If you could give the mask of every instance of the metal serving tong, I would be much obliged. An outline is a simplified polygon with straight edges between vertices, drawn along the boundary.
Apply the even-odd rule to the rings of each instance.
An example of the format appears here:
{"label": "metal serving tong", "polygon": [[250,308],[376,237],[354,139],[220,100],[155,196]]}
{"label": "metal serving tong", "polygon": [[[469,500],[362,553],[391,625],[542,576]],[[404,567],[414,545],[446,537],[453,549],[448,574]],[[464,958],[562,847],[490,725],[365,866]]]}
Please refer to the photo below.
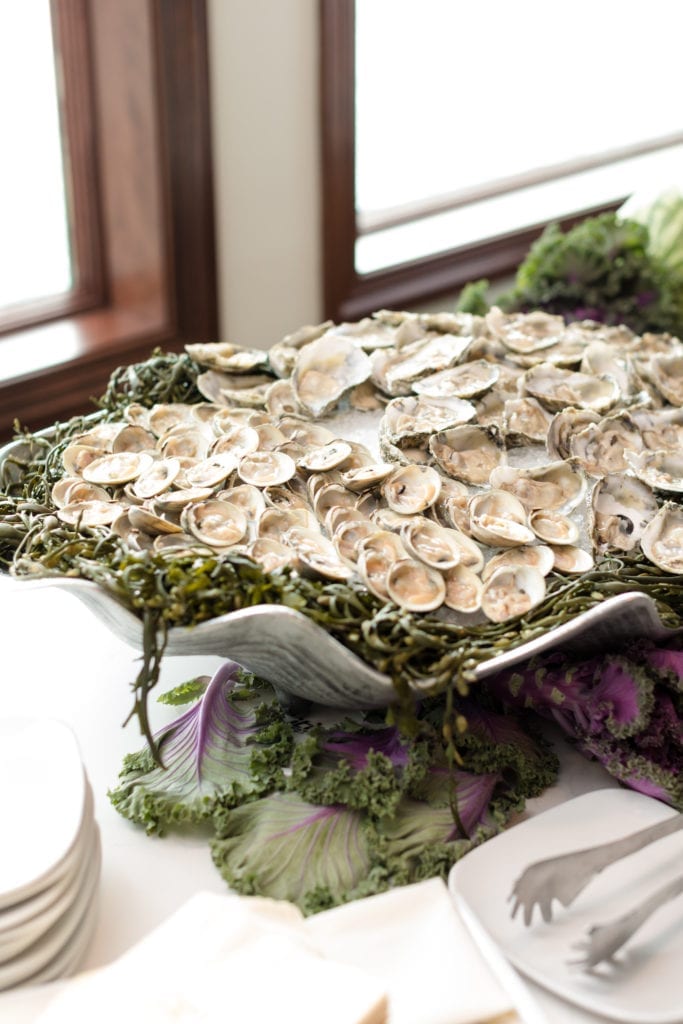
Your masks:
{"label": "metal serving tong", "polygon": [[[623,838],[578,851],[573,851],[535,863],[526,868],[514,884],[509,899],[513,901],[511,913],[513,918],[522,909],[525,925],[531,924],[535,907],[539,908],[544,921],[550,922],[552,918],[552,906],[554,899],[567,908],[591,881],[604,869],[654,842],[683,828],[683,814],[677,814],[658,823]],[[592,928],[585,943],[581,947],[584,955],[574,963],[589,969],[612,956],[657,909],[683,891],[683,875],[655,892],[640,905],[621,917],[604,925]]]}

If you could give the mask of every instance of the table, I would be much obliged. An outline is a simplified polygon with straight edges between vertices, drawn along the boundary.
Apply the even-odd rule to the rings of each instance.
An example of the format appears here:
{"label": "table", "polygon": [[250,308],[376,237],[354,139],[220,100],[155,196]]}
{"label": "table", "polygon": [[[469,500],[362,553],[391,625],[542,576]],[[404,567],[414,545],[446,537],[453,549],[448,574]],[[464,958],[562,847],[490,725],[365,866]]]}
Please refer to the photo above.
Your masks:
{"label": "table", "polygon": [[[121,954],[200,890],[225,892],[225,884],[212,864],[206,839],[188,836],[152,837],[117,814],[107,798],[107,790],[115,785],[124,755],[144,745],[135,721],[121,728],[132,703],[129,685],[136,676],[139,653],[116,638],[78,599],[60,589],[48,588],[37,590],[0,576],[0,614],[2,649],[0,676],[0,714],[6,717],[43,715],[64,720],[74,729],[95,795],[95,815],[101,831],[103,852],[99,915],[93,939],[81,968],[86,969],[106,964]],[[558,783],[529,804],[527,814],[534,814],[593,789],[617,786],[600,766],[588,763],[558,738],[557,747],[563,765]],[[39,989],[21,989],[0,995],[0,1019],[20,1024],[31,1021],[49,997],[49,986]],[[199,674],[212,674],[223,659],[209,656],[163,659],[159,693]],[[598,1019],[560,1001],[530,985],[552,1024],[591,1024]],[[151,701],[150,708],[153,729],[176,717],[178,711]]]}

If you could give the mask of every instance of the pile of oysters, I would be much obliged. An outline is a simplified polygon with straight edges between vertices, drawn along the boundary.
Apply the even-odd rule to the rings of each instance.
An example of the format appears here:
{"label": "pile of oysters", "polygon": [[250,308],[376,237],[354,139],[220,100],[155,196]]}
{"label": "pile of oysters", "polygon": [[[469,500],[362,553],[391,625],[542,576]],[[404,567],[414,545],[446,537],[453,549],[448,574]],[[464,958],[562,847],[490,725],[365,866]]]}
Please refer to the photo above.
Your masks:
{"label": "pile of oysters", "polygon": [[571,324],[542,312],[507,314],[495,307],[484,317],[455,313],[428,314],[382,311],[357,323],[327,323],[301,329],[264,352],[226,343],[187,345],[187,352],[202,369],[196,384],[207,401],[194,405],[127,406],[120,422],[101,422],[71,441],[62,454],[64,474],[51,491],[57,518],[79,530],[112,531],[134,550],[152,549],[164,553],[244,553],[271,573],[287,565],[300,574],[367,587],[377,597],[414,612],[457,613],[465,622],[506,621],[542,602],[549,573],[580,574],[590,570],[597,555],[638,550],[665,572],[683,573],[683,357],[683,342],[668,335],[644,334],[587,321]]}

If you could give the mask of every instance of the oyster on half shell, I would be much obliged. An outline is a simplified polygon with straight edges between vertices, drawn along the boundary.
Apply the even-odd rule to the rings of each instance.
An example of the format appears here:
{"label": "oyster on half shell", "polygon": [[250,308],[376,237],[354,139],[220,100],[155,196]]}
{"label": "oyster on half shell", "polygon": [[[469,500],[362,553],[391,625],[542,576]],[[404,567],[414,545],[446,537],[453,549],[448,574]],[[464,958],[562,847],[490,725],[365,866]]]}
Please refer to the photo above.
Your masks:
{"label": "oyster on half shell", "polygon": [[637,546],[647,525],[657,513],[658,505],[651,488],[645,483],[630,475],[622,473],[606,475],[594,485],[591,494],[591,515],[590,530],[594,547],[598,551],[612,550],[631,551]]}
{"label": "oyster on half shell", "polygon": [[304,346],[299,352],[292,378],[296,397],[300,405],[314,418],[322,417],[333,408],[347,391],[369,378],[371,370],[370,359],[364,351],[349,338],[338,335],[327,334]]}
{"label": "oyster on half shell", "polygon": [[665,502],[644,530],[641,540],[641,548],[646,557],[655,565],[667,572],[683,575],[683,507],[674,502]]}
{"label": "oyster on half shell", "polygon": [[432,435],[429,442],[429,448],[437,464],[448,476],[465,483],[476,485],[487,484],[493,469],[505,463],[506,457],[500,434],[492,427],[488,428],[472,424],[464,424]]}

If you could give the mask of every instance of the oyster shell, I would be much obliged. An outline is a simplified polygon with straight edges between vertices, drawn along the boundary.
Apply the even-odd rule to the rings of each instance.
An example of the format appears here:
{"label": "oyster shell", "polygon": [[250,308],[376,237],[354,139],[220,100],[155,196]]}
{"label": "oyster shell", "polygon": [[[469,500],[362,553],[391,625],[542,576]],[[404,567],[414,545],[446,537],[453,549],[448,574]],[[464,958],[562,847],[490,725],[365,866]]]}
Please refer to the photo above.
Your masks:
{"label": "oyster shell", "polygon": [[321,417],[333,409],[345,393],[368,378],[372,368],[369,358],[351,339],[328,333],[303,347],[299,352],[292,379],[297,401],[314,418]]}
{"label": "oyster shell", "polygon": [[560,512],[551,510],[537,509],[529,514],[529,525],[539,540],[551,545],[576,545],[579,540],[580,531],[578,526],[572,519]]}
{"label": "oyster shell", "polygon": [[506,444],[510,446],[520,446],[532,443],[544,443],[548,434],[551,422],[551,415],[536,398],[526,397],[507,399],[504,403],[502,413],[502,427],[505,438]]}
{"label": "oyster shell", "polygon": [[666,572],[683,575],[683,508],[675,502],[666,501],[644,530],[641,540],[641,548],[646,557],[655,565]]}
{"label": "oyster shell", "polygon": [[579,433],[591,424],[597,424],[600,420],[600,414],[591,409],[581,409],[569,406],[554,415],[547,430],[546,447],[549,455],[556,460],[567,460],[570,456],[570,445],[572,436]]}
{"label": "oyster shell", "polygon": [[444,574],[446,589],[444,600],[445,605],[455,611],[466,614],[472,614],[480,610],[483,592],[483,583],[479,576],[470,568],[462,564],[459,564]]}
{"label": "oyster shell", "polygon": [[222,372],[246,374],[268,365],[268,351],[244,347],[227,342],[216,342],[214,343],[192,343],[184,345],[186,353],[199,365]]}
{"label": "oyster shell", "polygon": [[626,451],[624,457],[629,467],[637,477],[655,491],[667,495],[681,495],[683,491],[683,451],[666,449],[652,450],[647,449],[640,452]]}
{"label": "oyster shell", "polygon": [[180,521],[184,530],[201,542],[213,548],[230,547],[240,542],[247,534],[247,519],[244,511],[235,504],[217,499],[210,499],[188,505],[181,514]]}
{"label": "oyster shell", "polygon": [[515,617],[525,614],[542,601],[546,591],[545,578],[539,570],[528,565],[498,568],[484,583],[481,598],[481,607],[487,617],[494,622],[503,622]]}
{"label": "oyster shell", "polygon": [[497,547],[510,547],[532,543],[536,537],[527,524],[527,513],[523,504],[513,495],[507,491],[496,489],[474,495],[468,503],[470,530],[473,537],[485,544]]}
{"label": "oyster shell", "polygon": [[426,376],[413,384],[413,390],[418,394],[430,397],[455,397],[463,399],[470,399],[482,395],[496,383],[501,373],[500,365],[483,359],[469,361]]}
{"label": "oyster shell", "polygon": [[481,577],[484,582],[499,568],[510,568],[524,565],[534,567],[545,577],[552,571],[554,563],[554,554],[548,545],[532,544],[507,549],[491,557],[481,571]]}
{"label": "oyster shell", "polygon": [[408,520],[401,528],[400,537],[409,555],[431,567],[443,571],[453,568],[460,563],[462,550],[452,531],[423,516],[410,516]]}
{"label": "oyster shell", "polygon": [[556,510],[567,512],[576,507],[582,499],[586,490],[585,476],[564,462],[558,461],[536,468],[515,468],[507,466],[498,467],[492,471],[490,482],[492,487],[507,491],[516,496],[530,512],[537,509]]}
{"label": "oyster shell", "polygon": [[265,572],[269,573],[274,572],[288,565],[292,565],[295,560],[295,553],[292,548],[272,538],[257,538],[248,545],[245,553],[260,565]]}
{"label": "oyster shell", "polygon": [[379,431],[394,445],[407,441],[415,443],[424,442],[435,432],[459,425],[474,419],[476,412],[475,407],[468,401],[457,398],[429,398],[425,396],[407,396],[394,399],[388,403],[380,424]]}
{"label": "oyster shell", "polygon": [[339,557],[333,543],[316,530],[311,530],[299,527],[292,527],[284,536],[284,542],[293,548],[296,558],[295,564],[299,572],[303,575],[335,581],[348,581],[352,575],[352,571]]}
{"label": "oyster shell", "polygon": [[143,500],[157,496],[170,487],[179,475],[181,468],[180,461],[176,458],[165,458],[152,463],[149,468],[137,477],[132,484],[132,490],[136,497]]}
{"label": "oyster shell", "polygon": [[654,517],[658,509],[658,503],[650,487],[633,476],[618,473],[606,475],[594,485],[591,494],[591,533],[594,546],[598,551],[613,550],[630,552],[637,546],[647,525]]}
{"label": "oyster shell", "polygon": [[439,468],[448,475],[459,481],[475,485],[488,484],[492,469],[505,463],[506,459],[503,443],[497,430],[492,427],[487,428],[477,425],[464,424],[432,435],[429,442],[429,448]]}
{"label": "oyster shell", "polygon": [[119,452],[100,456],[84,466],[81,472],[82,478],[90,483],[99,484],[103,486],[116,486],[135,480],[150,468],[153,463],[153,458],[148,452]]}
{"label": "oyster shell", "polygon": [[550,545],[554,558],[554,569],[565,574],[581,574],[590,570],[594,565],[593,557],[586,550],[574,545]]}
{"label": "oyster shell", "polygon": [[683,346],[680,351],[669,354],[662,354],[654,355],[650,360],[648,366],[648,375],[660,395],[667,401],[677,407],[683,406]]}
{"label": "oyster shell", "polygon": [[592,423],[570,437],[569,444],[570,456],[573,462],[581,466],[583,470],[591,476],[600,477],[606,474],[620,472],[628,468],[627,451],[638,452],[643,448],[642,434],[626,411],[603,419],[596,423]]}
{"label": "oyster shell", "polygon": [[237,470],[238,475],[245,484],[251,484],[258,487],[276,486],[284,484],[296,474],[296,464],[290,456],[281,452],[260,450],[244,455],[240,460]]}
{"label": "oyster shell", "polygon": [[322,472],[342,466],[351,457],[352,449],[350,444],[344,440],[336,439],[322,446],[312,448],[298,460],[297,466],[310,472]]}
{"label": "oyster shell", "polygon": [[440,572],[413,558],[404,558],[392,563],[386,575],[386,587],[389,598],[400,607],[410,611],[424,612],[436,609],[443,604],[446,594],[446,584]]}
{"label": "oyster shell", "polygon": [[565,329],[564,318],[539,311],[535,311],[527,314],[521,313],[505,314],[498,306],[492,306],[485,318],[485,326],[489,333],[501,341],[506,348],[514,353],[527,354],[551,347],[557,344]]}
{"label": "oyster shell", "polygon": [[549,410],[554,412],[559,411],[569,405],[581,408],[588,408],[598,412],[606,412],[614,406],[621,397],[619,385],[613,378],[606,375],[596,377],[552,365],[548,363],[540,363],[526,372],[523,378],[523,385],[527,393],[535,398]]}
{"label": "oyster shell", "polygon": [[395,470],[381,485],[381,492],[387,504],[392,511],[404,515],[409,515],[422,512],[437,500],[441,487],[441,478],[434,468],[425,466],[409,465]]}

